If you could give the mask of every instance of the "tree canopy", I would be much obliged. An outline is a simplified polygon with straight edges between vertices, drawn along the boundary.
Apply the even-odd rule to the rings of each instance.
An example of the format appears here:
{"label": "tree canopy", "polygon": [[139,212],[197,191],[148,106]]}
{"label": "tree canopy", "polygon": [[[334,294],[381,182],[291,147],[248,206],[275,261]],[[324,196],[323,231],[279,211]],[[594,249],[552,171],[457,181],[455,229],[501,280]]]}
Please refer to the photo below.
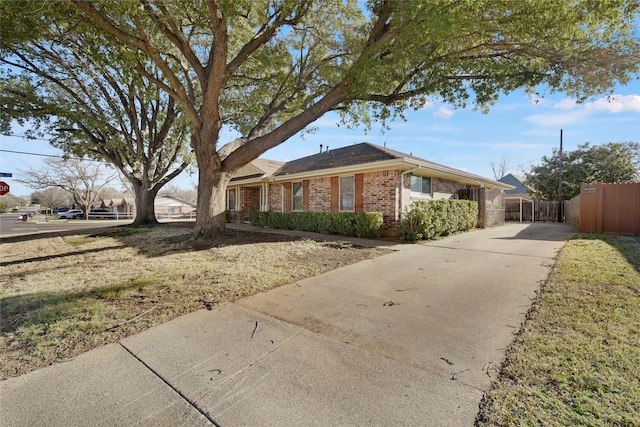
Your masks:
{"label": "tree canopy", "polygon": [[[580,145],[576,150],[563,152],[563,199],[570,199],[580,194],[580,184],[585,183],[618,183],[631,182],[640,180],[640,144],[635,142],[627,142],[625,143],[610,143],[592,146],[588,143]],[[533,196],[539,200],[557,200],[558,196],[560,153],[555,148],[551,157],[544,156],[541,163],[532,167],[530,172],[526,173],[526,183],[534,191]]]}
{"label": "tree canopy", "polygon": [[[97,57],[108,49],[123,67],[129,67],[172,97],[182,107],[190,122],[191,142],[199,168],[196,234],[204,237],[224,232],[225,188],[236,170],[307,127],[328,111],[339,111],[350,125],[368,125],[373,120],[385,121],[409,108],[420,108],[428,97],[435,96],[458,107],[473,104],[481,108],[489,107],[500,95],[521,88],[561,91],[581,99],[610,90],[616,82],[626,83],[637,70],[640,45],[635,34],[640,4],[634,0],[591,1],[525,0],[516,1],[490,0],[427,0],[419,1],[371,0],[364,2],[353,0],[139,0],[101,1],[72,0],[49,3],[24,19],[37,21],[32,25],[49,25],[50,20],[83,33],[100,34],[104,42],[95,52]],[[237,131],[240,137],[226,143],[219,139],[224,126]],[[22,25],[15,30],[19,38]]]}
{"label": "tree canopy", "polygon": [[31,126],[27,134],[51,138],[51,144],[70,154],[106,160],[113,164],[129,182],[136,199],[136,224],[157,223],[154,212],[154,199],[159,189],[190,165],[192,155],[187,150],[190,137],[188,123],[175,100],[164,91],[140,76],[133,68],[121,66],[113,50],[100,49],[103,39],[58,25],[49,25],[24,40],[18,40],[5,47],[0,62],[4,67],[0,72],[0,102],[2,106],[1,121],[7,126],[12,119],[23,125],[28,122]]}

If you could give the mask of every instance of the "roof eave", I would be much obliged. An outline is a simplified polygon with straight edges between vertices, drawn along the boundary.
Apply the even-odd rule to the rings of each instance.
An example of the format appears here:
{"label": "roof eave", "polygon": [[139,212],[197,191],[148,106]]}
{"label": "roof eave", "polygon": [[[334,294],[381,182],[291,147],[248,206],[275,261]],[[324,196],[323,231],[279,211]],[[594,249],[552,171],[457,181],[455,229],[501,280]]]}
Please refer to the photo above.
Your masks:
{"label": "roof eave", "polygon": [[275,176],[273,178],[273,182],[282,182],[339,175],[343,175],[380,170],[396,169],[406,171],[417,168],[419,173],[421,168],[426,173],[433,177],[454,180],[463,184],[476,185],[493,188],[498,187],[505,191],[516,187],[459,170],[433,163],[420,161],[416,158],[401,158],[360,164],[340,167],[309,171],[291,174]]}

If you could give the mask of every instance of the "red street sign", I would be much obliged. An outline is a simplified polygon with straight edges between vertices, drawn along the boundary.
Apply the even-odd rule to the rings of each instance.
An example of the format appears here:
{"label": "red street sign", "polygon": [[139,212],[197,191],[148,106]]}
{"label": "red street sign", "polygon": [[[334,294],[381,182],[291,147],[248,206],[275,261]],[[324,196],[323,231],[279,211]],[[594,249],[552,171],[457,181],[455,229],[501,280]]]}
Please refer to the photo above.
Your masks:
{"label": "red street sign", "polygon": [[0,181],[0,195],[4,195],[8,193],[9,193],[10,189],[9,185],[5,182],[4,181]]}

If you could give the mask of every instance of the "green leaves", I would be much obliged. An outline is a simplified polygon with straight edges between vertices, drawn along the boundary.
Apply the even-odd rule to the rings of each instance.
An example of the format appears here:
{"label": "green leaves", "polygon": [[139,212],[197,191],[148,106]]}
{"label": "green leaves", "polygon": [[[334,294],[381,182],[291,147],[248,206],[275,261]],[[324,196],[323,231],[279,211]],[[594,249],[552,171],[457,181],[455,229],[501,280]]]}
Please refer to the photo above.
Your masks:
{"label": "green leaves", "polygon": [[[576,150],[563,153],[563,199],[568,200],[580,194],[580,183],[619,183],[635,181],[640,179],[640,144],[635,142],[621,142],[592,146],[588,143],[580,145]],[[559,170],[559,153],[555,148],[552,157],[543,156],[541,164],[534,166],[526,175],[527,183],[534,191],[534,196],[540,200],[558,200]]]}

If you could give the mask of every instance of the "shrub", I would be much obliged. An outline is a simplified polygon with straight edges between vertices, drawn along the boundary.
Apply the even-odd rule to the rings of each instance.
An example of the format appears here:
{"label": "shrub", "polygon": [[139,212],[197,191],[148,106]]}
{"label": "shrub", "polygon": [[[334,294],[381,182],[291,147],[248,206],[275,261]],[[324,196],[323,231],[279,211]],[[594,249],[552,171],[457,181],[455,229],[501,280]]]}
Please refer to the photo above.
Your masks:
{"label": "shrub", "polygon": [[449,235],[458,231],[465,231],[475,227],[478,215],[478,204],[474,201],[449,199],[441,199],[432,201],[417,201],[404,210],[402,219],[398,228],[398,232],[401,237],[406,240],[414,241],[422,239],[431,239],[438,236]]}
{"label": "shrub", "polygon": [[295,212],[287,213],[250,211],[248,220],[255,226],[266,226],[281,229],[292,229],[329,234],[337,234],[367,238],[378,238],[383,222],[382,212],[359,212],[355,213],[345,212],[338,213],[330,212]]}

